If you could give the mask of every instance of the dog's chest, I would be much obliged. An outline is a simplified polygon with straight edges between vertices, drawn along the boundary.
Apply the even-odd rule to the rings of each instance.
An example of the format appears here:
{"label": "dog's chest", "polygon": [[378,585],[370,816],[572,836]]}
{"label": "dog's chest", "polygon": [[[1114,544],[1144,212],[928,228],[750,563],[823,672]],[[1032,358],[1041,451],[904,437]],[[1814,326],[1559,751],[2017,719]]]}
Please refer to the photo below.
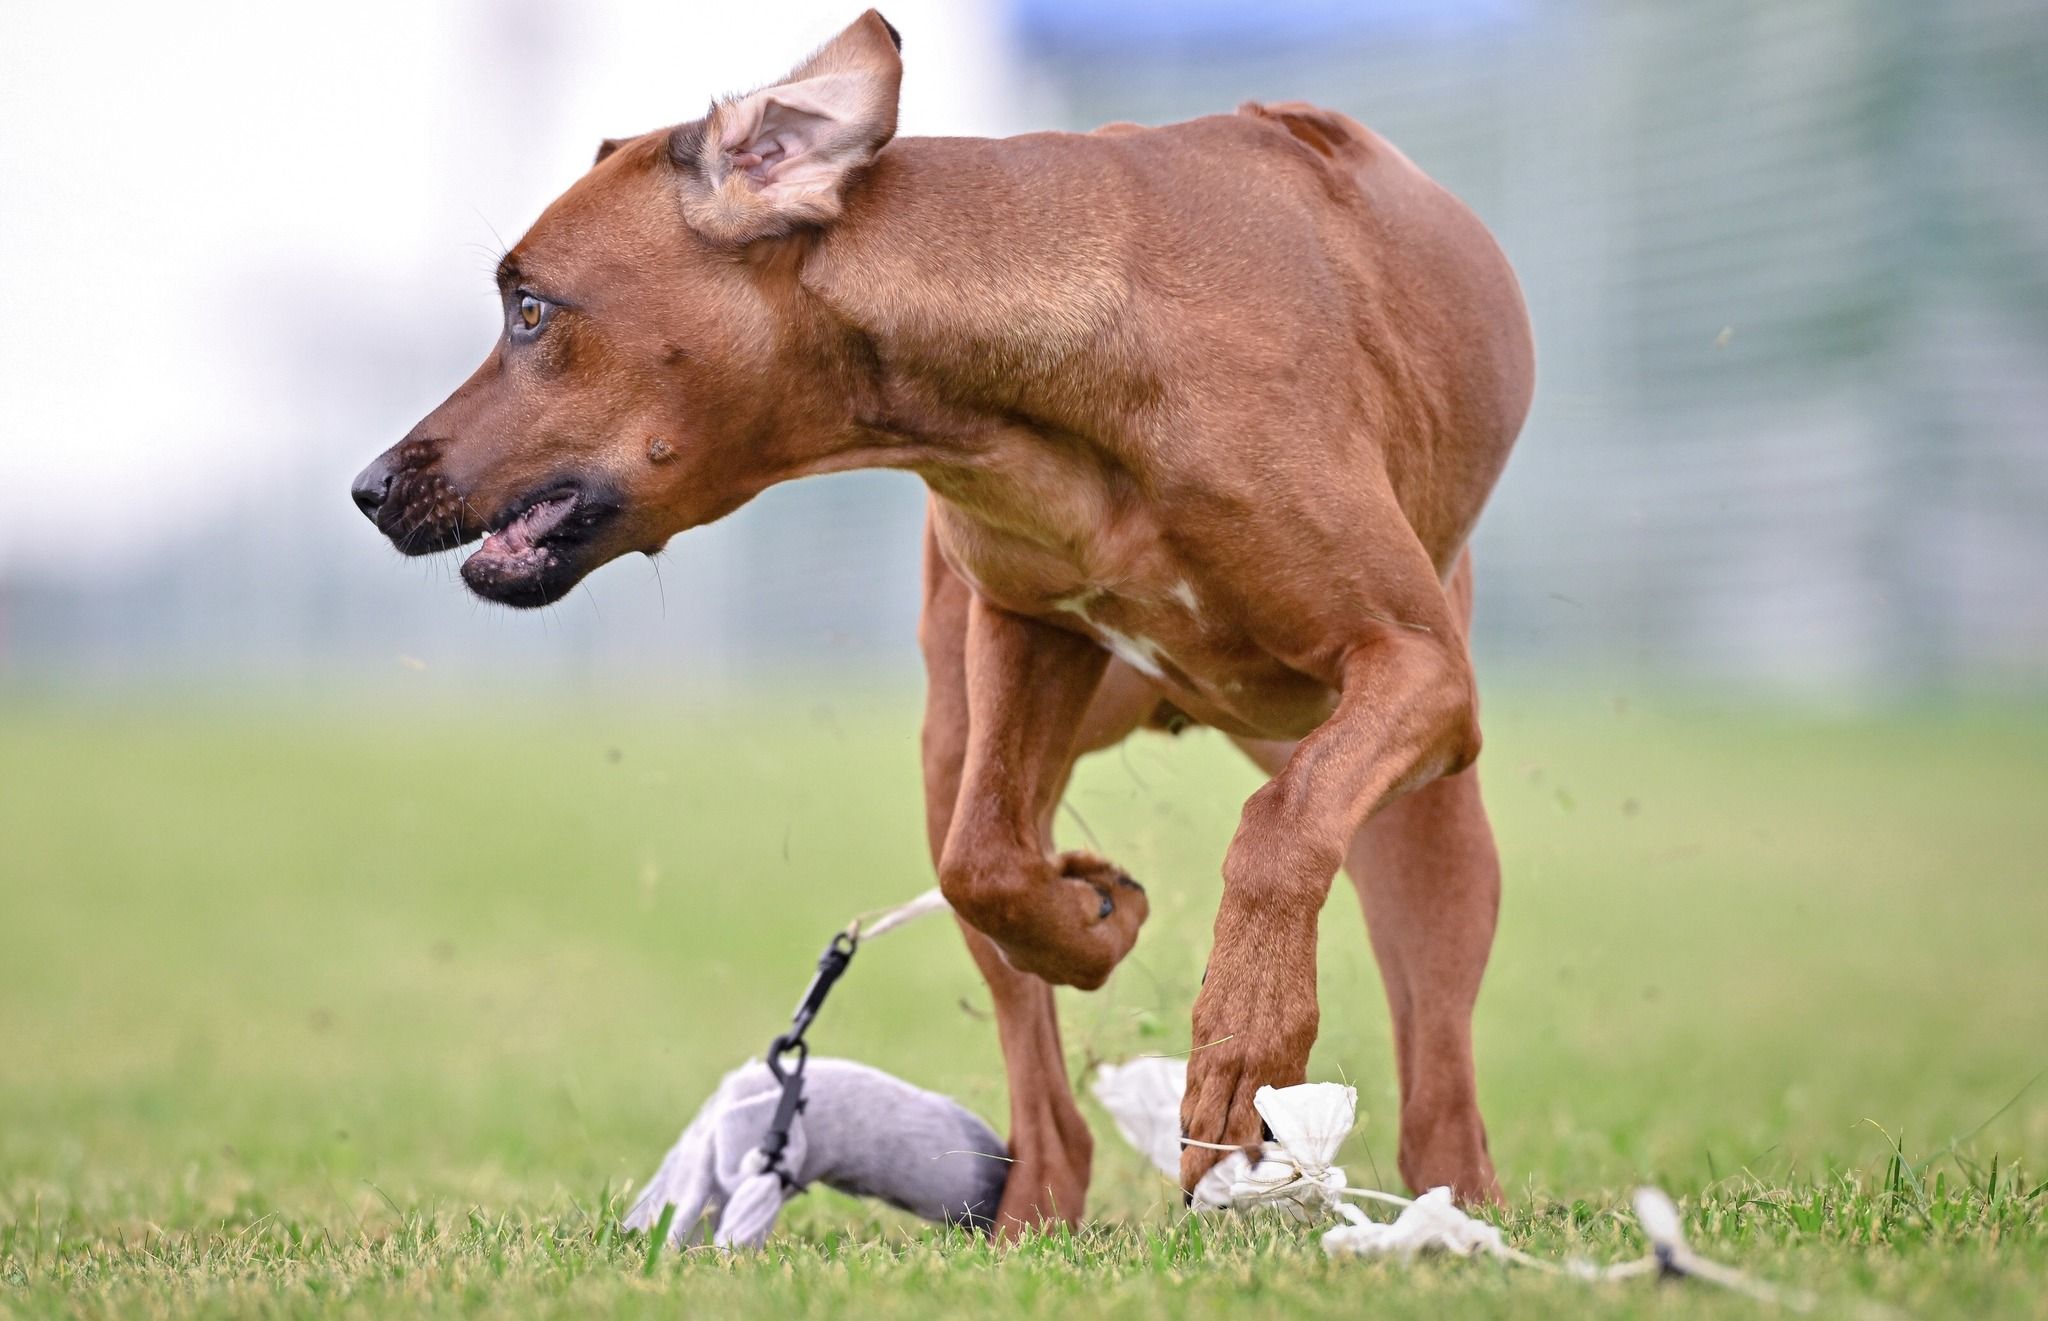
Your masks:
{"label": "dog's chest", "polygon": [[1199,642],[1206,630],[1204,605],[1193,582],[1141,517],[1095,509],[1076,510],[1074,519],[1058,519],[1049,501],[1017,518],[995,518],[941,499],[935,528],[940,550],[956,573],[984,598],[1007,610],[1090,633],[1107,649],[1149,677],[1163,679],[1173,650],[1185,651]]}
{"label": "dog's chest", "polygon": [[1188,716],[1231,732],[1258,737],[1297,737],[1325,719],[1336,701],[1333,689],[1285,664],[1260,644],[1236,594],[1209,582],[1175,556],[1166,541],[1131,518],[1103,524],[1084,539],[1018,534],[948,511],[942,501],[935,527],[941,552],[955,572],[983,598],[1004,609],[1088,634],[1113,656],[1159,686]]}

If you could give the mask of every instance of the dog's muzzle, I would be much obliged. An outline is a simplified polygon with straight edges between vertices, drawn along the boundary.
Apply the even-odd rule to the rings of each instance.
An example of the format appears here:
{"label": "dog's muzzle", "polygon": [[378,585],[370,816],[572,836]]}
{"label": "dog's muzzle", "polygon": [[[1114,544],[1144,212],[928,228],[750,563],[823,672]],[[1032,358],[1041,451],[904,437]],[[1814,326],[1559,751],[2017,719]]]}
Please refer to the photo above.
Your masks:
{"label": "dog's muzzle", "polygon": [[381,454],[353,480],[351,499],[401,554],[423,555],[454,548],[477,538],[486,530],[456,488],[436,467],[440,446],[432,440],[408,439]]}

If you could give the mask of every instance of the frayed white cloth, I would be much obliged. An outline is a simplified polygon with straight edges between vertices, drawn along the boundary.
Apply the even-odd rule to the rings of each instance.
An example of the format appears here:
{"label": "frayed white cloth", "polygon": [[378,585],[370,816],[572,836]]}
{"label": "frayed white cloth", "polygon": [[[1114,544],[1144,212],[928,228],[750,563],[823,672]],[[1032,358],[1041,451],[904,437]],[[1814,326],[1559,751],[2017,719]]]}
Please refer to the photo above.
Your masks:
{"label": "frayed white cloth", "polygon": [[[1184,1057],[1142,1056],[1123,1064],[1100,1064],[1090,1090],[1109,1113],[1120,1134],[1177,1187],[1180,1175],[1180,1107],[1186,1084],[1187,1062]],[[1197,1210],[1225,1209],[1233,1205],[1233,1185],[1251,1171],[1251,1162],[1242,1151],[1232,1151],[1197,1184],[1188,1203]]]}
{"label": "frayed white cloth", "polygon": [[[1256,1093],[1253,1104],[1273,1135],[1254,1158],[1235,1148],[1197,1184],[1189,1204],[1199,1210],[1240,1209],[1269,1205],[1305,1221],[1329,1214],[1346,1182],[1344,1172],[1333,1164],[1338,1148],[1355,1125],[1356,1090],[1348,1086],[1323,1083],[1277,1089],[1265,1086]],[[1181,1151],[1180,1110],[1187,1074],[1186,1057],[1141,1057],[1125,1063],[1099,1066],[1090,1088],[1108,1112],[1122,1136],[1168,1178],[1178,1183]]]}
{"label": "frayed white cloth", "polygon": [[1270,1206],[1303,1221],[1320,1220],[1341,1208],[1340,1196],[1346,1186],[1345,1172],[1333,1163],[1340,1145],[1356,1125],[1356,1090],[1352,1086],[1328,1083],[1310,1083],[1278,1089],[1263,1086],[1255,1093],[1254,1106],[1272,1134],[1254,1165],[1231,1184],[1231,1205],[1237,1209]]}
{"label": "frayed white cloth", "polygon": [[[1236,1148],[1200,1182],[1189,1204],[1197,1210],[1272,1208],[1307,1222],[1337,1216],[1345,1222],[1322,1233],[1322,1249],[1332,1258],[1391,1258],[1405,1263],[1425,1254],[1484,1255],[1545,1272],[1598,1282],[1660,1274],[1705,1280],[1763,1301],[1805,1310],[1813,1301],[1808,1294],[1782,1291],[1697,1255],[1684,1240],[1678,1208],[1661,1189],[1637,1189],[1632,1204],[1653,1250],[1646,1258],[1603,1267],[1576,1261],[1561,1267],[1508,1246],[1500,1229],[1457,1208],[1449,1187],[1435,1187],[1414,1199],[1346,1185],[1343,1171],[1332,1163],[1342,1142],[1355,1126],[1356,1089],[1339,1084],[1307,1084],[1282,1089],[1260,1088],[1254,1104],[1273,1136],[1252,1159]],[[1141,1057],[1126,1063],[1100,1065],[1091,1086],[1123,1137],[1168,1178],[1179,1181],[1180,1109],[1188,1066],[1183,1057]],[[1391,1222],[1374,1221],[1342,1197],[1364,1198],[1402,1208]]]}
{"label": "frayed white cloth", "polygon": [[1407,1204],[1392,1222],[1371,1221],[1356,1205],[1338,1204],[1337,1211],[1348,1223],[1326,1231],[1321,1240],[1325,1254],[1334,1257],[1392,1256],[1406,1261],[1426,1252],[1440,1252],[1461,1257],[1481,1253],[1500,1256],[1505,1245],[1499,1228],[1470,1217],[1456,1207],[1449,1187],[1435,1187]]}
{"label": "frayed white cloth", "polygon": [[[1184,1057],[1143,1056],[1121,1064],[1100,1064],[1091,1083],[1091,1091],[1109,1113],[1121,1136],[1178,1187],[1180,1163],[1180,1105],[1186,1082],[1187,1062]],[[1252,1162],[1241,1152],[1232,1152],[1203,1178],[1194,1191],[1189,1205],[1201,1210],[1223,1209],[1232,1205],[1232,1189],[1237,1180],[1250,1172]]]}

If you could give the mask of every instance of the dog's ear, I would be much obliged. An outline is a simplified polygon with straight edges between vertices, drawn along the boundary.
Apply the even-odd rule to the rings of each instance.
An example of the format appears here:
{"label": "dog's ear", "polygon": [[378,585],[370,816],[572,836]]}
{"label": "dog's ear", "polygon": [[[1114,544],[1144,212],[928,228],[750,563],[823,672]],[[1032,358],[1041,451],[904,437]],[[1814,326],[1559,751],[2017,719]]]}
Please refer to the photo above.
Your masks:
{"label": "dog's ear", "polygon": [[715,105],[706,121],[679,131],[671,146],[683,171],[683,208],[686,221],[707,239],[737,243],[784,234],[800,226],[828,223],[841,213],[846,188],[895,134],[902,69],[899,35],[876,11],[871,9],[777,84]]}
{"label": "dog's ear", "polygon": [[626,141],[622,139],[607,138],[602,140],[595,153],[592,166],[601,163],[620,148]]}

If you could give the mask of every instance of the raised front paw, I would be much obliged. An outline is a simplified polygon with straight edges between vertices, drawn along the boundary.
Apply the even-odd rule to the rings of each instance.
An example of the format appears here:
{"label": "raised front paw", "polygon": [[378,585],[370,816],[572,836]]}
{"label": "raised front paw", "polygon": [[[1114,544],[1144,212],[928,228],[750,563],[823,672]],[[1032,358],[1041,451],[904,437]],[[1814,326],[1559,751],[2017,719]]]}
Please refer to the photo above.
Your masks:
{"label": "raised front paw", "polygon": [[1092,989],[1099,988],[1133,945],[1150,908],[1143,887],[1107,861],[1086,852],[1068,852],[1052,858],[1020,856],[1011,850],[987,851],[964,847],[951,849],[941,869],[941,886],[950,904],[963,919],[996,943],[1012,966],[1053,983]]}
{"label": "raised front paw", "polygon": [[1053,983],[1089,990],[1099,988],[1136,943],[1140,928],[1149,915],[1149,901],[1142,886],[1109,861],[1084,851],[1069,851],[1050,861],[1034,919],[1016,932],[1018,939],[996,938],[1013,965]]}
{"label": "raised front paw", "polygon": [[[1194,1043],[1181,1110],[1182,1134],[1189,1139],[1234,1148],[1255,1148],[1261,1142],[1261,1121],[1253,1104],[1261,1086],[1284,1087],[1304,1082],[1308,1055],[1317,1034],[1319,1014],[1315,993],[1315,944],[1313,927],[1290,938],[1276,927],[1251,928],[1229,941],[1219,938],[1194,1009]],[[1180,1186],[1190,1191],[1228,1152],[1190,1145],[1182,1151]]]}

